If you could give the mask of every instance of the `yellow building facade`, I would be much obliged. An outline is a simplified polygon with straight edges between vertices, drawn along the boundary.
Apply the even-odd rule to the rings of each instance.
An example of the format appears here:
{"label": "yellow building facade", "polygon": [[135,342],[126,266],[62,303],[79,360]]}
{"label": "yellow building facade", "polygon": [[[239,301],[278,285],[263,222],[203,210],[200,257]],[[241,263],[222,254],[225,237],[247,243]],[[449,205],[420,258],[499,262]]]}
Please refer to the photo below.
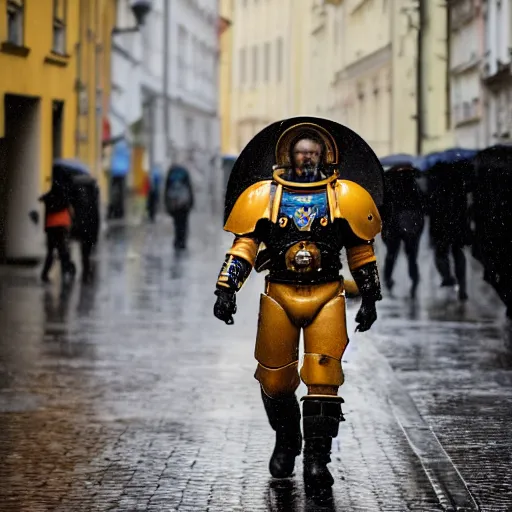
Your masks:
{"label": "yellow building facade", "polygon": [[230,112],[226,114],[230,121],[230,133],[226,148],[229,152],[238,153],[253,136],[265,126],[276,120],[296,115],[301,111],[301,92],[303,67],[304,17],[309,3],[295,0],[261,1],[250,0],[246,1],[238,0],[233,4],[232,27],[232,59],[230,97]]}
{"label": "yellow building facade", "polygon": [[[380,157],[399,152],[416,154],[419,147],[422,154],[451,146],[454,142],[449,120],[449,103],[446,7],[436,2],[424,2],[423,24],[421,28],[421,45],[418,38],[419,20],[417,7],[408,0],[292,0],[269,1],[245,0],[226,2],[233,24],[223,42],[221,74],[221,111],[223,119],[223,151],[238,152],[258,130],[273,121],[295,115],[316,115],[331,118],[350,127],[364,138]],[[418,53],[421,49],[421,72],[418,73]]]}
{"label": "yellow building facade", "polygon": [[231,154],[234,148],[231,147],[231,98],[232,90],[233,42],[233,29],[232,24],[234,0],[220,0],[219,7],[220,25],[219,30],[220,34],[219,45],[220,54],[219,65],[219,105],[221,133],[221,150],[223,154]]}
{"label": "yellow building facade", "polygon": [[423,60],[422,64],[423,100],[423,124],[422,153],[426,154],[433,151],[443,150],[454,145],[454,134],[451,128],[450,111],[451,110],[449,84],[450,80],[448,64],[449,60],[447,22],[447,5],[437,2],[425,2],[423,34]]}
{"label": "yellow building facade", "polygon": [[110,74],[110,35],[115,19],[115,0],[36,0],[0,0],[0,131],[0,260],[37,260],[42,256],[44,249],[42,228],[29,218],[29,211],[43,211],[38,198],[51,184],[52,161],[55,157],[79,158],[89,165],[93,174],[100,178],[102,119],[108,105]]}
{"label": "yellow building facade", "polygon": [[390,153],[392,145],[392,75],[393,71],[392,60],[392,38],[391,25],[392,3],[381,0],[366,1],[356,0],[345,0],[341,2],[327,2],[329,21],[335,20],[331,41],[335,51],[332,62],[337,64],[333,67],[331,104],[327,111],[333,112],[335,119],[351,128],[365,139],[379,157]]}
{"label": "yellow building facade", "polygon": [[75,156],[87,164],[99,182],[102,193],[102,202],[106,201],[108,194],[108,175],[105,168],[108,163],[108,157],[103,161],[103,151],[102,147],[104,124],[108,118],[111,88],[111,61],[112,31],[116,22],[116,0],[75,0],[79,5],[79,24],[78,28],[79,38],[76,47],[76,91],[78,102],[75,147]]}

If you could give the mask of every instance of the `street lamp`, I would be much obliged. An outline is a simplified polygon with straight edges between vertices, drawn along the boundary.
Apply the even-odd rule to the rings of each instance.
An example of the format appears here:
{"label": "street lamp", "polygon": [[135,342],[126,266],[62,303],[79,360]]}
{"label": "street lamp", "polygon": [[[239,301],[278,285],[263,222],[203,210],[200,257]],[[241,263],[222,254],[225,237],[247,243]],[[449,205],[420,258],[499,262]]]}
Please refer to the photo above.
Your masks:
{"label": "street lamp", "polygon": [[130,3],[131,10],[136,19],[137,25],[132,27],[113,27],[112,34],[128,33],[137,32],[144,23],[144,21],[147,15],[151,10],[152,5],[152,0],[132,0]]}

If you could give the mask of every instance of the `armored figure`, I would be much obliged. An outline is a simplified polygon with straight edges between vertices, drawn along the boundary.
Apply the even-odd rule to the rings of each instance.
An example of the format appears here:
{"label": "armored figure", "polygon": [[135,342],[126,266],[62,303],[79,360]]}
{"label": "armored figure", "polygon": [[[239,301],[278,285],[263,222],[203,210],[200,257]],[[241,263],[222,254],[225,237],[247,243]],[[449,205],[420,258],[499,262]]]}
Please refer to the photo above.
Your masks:
{"label": "armored figure", "polygon": [[[378,208],[383,196],[382,168],[373,151],[358,135],[338,123],[314,117],[291,118],[268,126],[251,140],[235,163],[227,187],[224,230],[235,234],[234,244],[228,252],[217,281],[214,315],[231,325],[236,311],[236,295],[254,267],[257,272],[267,271],[265,291],[261,296],[255,355],[258,362],[255,375],[261,386],[262,399],[271,427],[276,433],[276,444],[268,466],[273,477],[284,478],[291,476],[296,458],[302,450],[301,414],[295,392],[302,380],[309,391],[303,398],[304,476],[306,491],[310,495],[329,493],[334,481],[328,469],[332,440],[338,435],[339,421],[344,421],[338,389],[344,382],[341,360],[348,343],[346,324],[344,281],[341,275],[340,250],[346,248],[349,267],[362,299],[356,318],[358,331],[367,331],[377,318],[375,303],[382,298],[373,244],[374,237],[382,230]],[[304,336],[304,360],[299,374],[298,367],[299,339],[301,328]]]}

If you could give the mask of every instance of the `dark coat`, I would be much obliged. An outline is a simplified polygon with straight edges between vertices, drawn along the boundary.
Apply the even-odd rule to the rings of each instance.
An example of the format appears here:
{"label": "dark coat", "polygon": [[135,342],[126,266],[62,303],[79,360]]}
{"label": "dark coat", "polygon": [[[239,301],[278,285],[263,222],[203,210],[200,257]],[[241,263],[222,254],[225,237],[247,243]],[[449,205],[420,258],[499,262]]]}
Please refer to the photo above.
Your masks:
{"label": "dark coat", "polygon": [[451,164],[438,163],[429,172],[428,189],[427,212],[430,218],[430,234],[433,244],[444,243],[462,246],[470,244],[471,239],[467,196],[469,189],[471,170],[470,164],[463,162]]}
{"label": "dark coat", "polygon": [[383,240],[390,239],[396,237],[403,239],[407,237],[417,237],[421,235],[424,225],[425,198],[416,180],[414,171],[411,169],[402,171],[390,170],[384,174],[384,203],[381,209],[381,213],[383,224],[382,236]]}

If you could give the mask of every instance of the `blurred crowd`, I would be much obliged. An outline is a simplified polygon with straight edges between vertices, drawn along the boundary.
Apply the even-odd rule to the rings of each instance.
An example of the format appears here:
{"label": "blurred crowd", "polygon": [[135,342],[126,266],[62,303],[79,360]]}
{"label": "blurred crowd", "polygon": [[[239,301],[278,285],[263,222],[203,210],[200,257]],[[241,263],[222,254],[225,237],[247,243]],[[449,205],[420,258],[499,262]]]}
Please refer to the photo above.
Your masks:
{"label": "blurred crowd", "polygon": [[[44,204],[45,211],[43,227],[45,232],[47,251],[41,275],[42,283],[48,283],[56,252],[60,260],[62,285],[72,282],[78,270],[72,259],[70,248],[70,242],[75,239],[81,246],[81,278],[83,283],[90,283],[94,277],[94,266],[91,261],[99,239],[101,211],[99,186],[95,178],[91,176],[87,167],[79,161],[70,159],[56,159],[53,164],[51,189],[38,199]],[[187,249],[189,215],[194,205],[194,193],[190,174],[186,166],[174,165],[168,169],[163,192],[161,188],[161,178],[159,173],[148,174],[146,190],[146,209],[148,221],[154,222],[161,196],[162,196],[166,213],[174,219],[174,245],[177,250]],[[109,212],[124,209],[124,193],[119,193],[112,196]],[[39,214],[33,210],[29,215],[35,223],[39,223]]]}
{"label": "blurred crowd", "polygon": [[[393,272],[401,247],[405,250],[411,283],[410,296],[415,299],[420,280],[418,257],[420,240],[426,225],[436,268],[439,274],[441,287],[456,287],[459,300],[468,300],[465,247],[471,247],[471,253],[484,267],[483,279],[493,287],[506,307],[508,317],[512,319],[512,234],[512,146],[497,145],[479,152],[449,151],[426,157],[420,166],[417,158],[401,155],[382,159],[384,171],[384,202],[381,212],[383,222],[382,239],[386,247],[382,281],[389,293],[393,294],[394,283]],[[87,282],[93,279],[94,270],[90,260],[98,240],[100,225],[99,189],[95,180],[81,164],[70,160],[58,160],[54,162],[52,189],[40,198],[46,208],[44,227],[47,238],[47,254],[41,277],[47,283],[56,251],[59,256],[64,283],[76,275],[76,267],[70,255],[69,242],[74,237],[81,245],[82,281]],[[194,194],[189,172],[184,166],[174,165],[168,170],[165,180],[161,180],[160,175],[148,176],[146,209],[148,221],[154,222],[161,197],[166,212],[174,220],[174,245],[176,249],[186,249],[189,228],[188,218],[194,203]],[[37,216],[32,212],[35,222]]]}
{"label": "blurred crowd", "polygon": [[426,157],[426,164],[418,165],[418,159],[400,156],[385,167],[384,179],[385,187],[385,201],[382,211],[383,227],[382,238],[386,246],[383,280],[388,292],[393,293],[393,270],[402,242],[407,257],[409,274],[411,281],[410,296],[414,299],[419,284],[418,253],[420,239],[428,217],[429,240],[442,287],[457,287],[459,300],[468,300],[465,247],[470,245],[472,257],[478,259],[484,268],[483,279],[493,287],[506,307],[508,317],[512,319],[512,262],[510,256],[512,245],[510,230],[512,223],[512,146],[499,145],[477,152],[452,151],[437,155],[435,159]]}

